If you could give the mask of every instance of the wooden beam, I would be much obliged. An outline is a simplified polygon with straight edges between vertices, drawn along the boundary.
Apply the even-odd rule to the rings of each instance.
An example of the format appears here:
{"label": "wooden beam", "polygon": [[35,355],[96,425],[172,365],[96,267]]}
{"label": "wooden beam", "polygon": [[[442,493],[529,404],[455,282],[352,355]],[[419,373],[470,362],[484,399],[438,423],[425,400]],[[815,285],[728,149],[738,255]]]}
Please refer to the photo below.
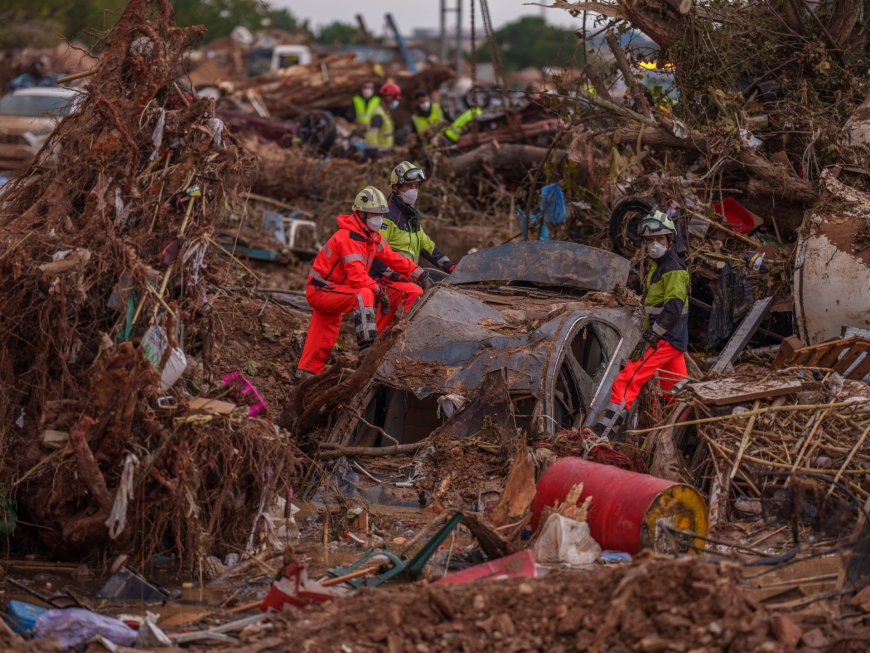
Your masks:
{"label": "wooden beam", "polygon": [[766,318],[774,298],[770,296],[755,302],[750,310],[729,340],[710,372],[714,374],[722,374],[731,368],[733,362],[748,343],[757,330],[761,323]]}

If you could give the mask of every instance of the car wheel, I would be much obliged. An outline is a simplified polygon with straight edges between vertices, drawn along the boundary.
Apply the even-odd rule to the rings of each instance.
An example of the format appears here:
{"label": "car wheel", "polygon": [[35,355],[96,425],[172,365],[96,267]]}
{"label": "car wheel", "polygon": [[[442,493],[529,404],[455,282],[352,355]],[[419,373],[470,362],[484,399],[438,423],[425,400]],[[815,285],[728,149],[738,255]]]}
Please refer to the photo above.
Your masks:
{"label": "car wheel", "polygon": [[655,204],[640,198],[626,198],[617,204],[611,214],[609,224],[609,231],[615,252],[630,259],[640,246],[642,240],[638,232],[641,220],[653,210]]}
{"label": "car wheel", "polygon": [[337,137],[337,131],[335,119],[328,111],[313,111],[303,115],[299,122],[298,129],[298,136],[302,145],[325,152],[333,145]]}

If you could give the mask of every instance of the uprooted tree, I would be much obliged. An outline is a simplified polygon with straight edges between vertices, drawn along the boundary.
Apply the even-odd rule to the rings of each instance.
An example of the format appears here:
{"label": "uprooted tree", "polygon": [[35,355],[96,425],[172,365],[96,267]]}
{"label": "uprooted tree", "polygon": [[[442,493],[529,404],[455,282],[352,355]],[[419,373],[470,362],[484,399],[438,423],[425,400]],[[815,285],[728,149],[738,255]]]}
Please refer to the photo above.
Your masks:
{"label": "uprooted tree", "polygon": [[214,225],[235,203],[252,167],[251,159],[217,118],[211,101],[188,97],[175,82],[183,52],[201,37],[204,27],[176,27],[169,0],[131,0],[113,31],[77,110],[60,124],[29,170],[0,193],[0,272],[5,280],[0,294],[0,464],[0,504],[15,498],[21,521],[15,536],[31,542],[37,538],[56,556],[78,556],[108,548],[147,557],[155,550],[175,550],[181,566],[224,544],[243,547],[266,497],[293,472],[295,447],[263,419],[191,417],[157,377],[180,349],[207,367],[210,333],[209,293],[215,272],[209,264]]}
{"label": "uprooted tree", "polygon": [[[870,3],[853,0],[834,0],[816,3],[788,0],[757,2],[669,0],[617,0],[597,2],[568,2],[559,0],[542,6],[568,10],[578,17],[583,11],[599,18],[596,28],[603,26],[616,30],[635,27],[659,45],[659,63],[671,65],[679,98],[672,112],[660,110],[645,101],[630,70],[624,70],[632,111],[619,111],[620,118],[629,118],[615,136],[617,144],[669,149],[711,186],[738,186],[746,195],[765,196],[772,203],[785,201],[805,205],[818,200],[817,182],[824,167],[839,163],[864,166],[868,149],[844,138],[844,127],[862,105],[868,90],[870,55],[870,24],[867,19]],[[591,97],[579,91],[597,109],[618,113],[601,96]]]}

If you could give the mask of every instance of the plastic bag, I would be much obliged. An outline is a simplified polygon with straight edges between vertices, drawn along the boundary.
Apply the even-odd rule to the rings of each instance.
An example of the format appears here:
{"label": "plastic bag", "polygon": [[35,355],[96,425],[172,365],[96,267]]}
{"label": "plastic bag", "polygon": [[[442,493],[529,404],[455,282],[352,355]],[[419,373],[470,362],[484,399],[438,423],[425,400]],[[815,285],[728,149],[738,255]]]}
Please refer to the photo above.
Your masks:
{"label": "plastic bag", "polygon": [[69,608],[67,609],[51,609],[39,617],[34,628],[34,634],[40,638],[53,636],[57,638],[61,649],[79,648],[96,636],[101,636],[115,644],[128,647],[133,646],[137,639],[137,632],[121,621],[80,608]]}
{"label": "plastic bag", "polygon": [[569,566],[581,566],[594,563],[602,552],[599,545],[592,537],[587,523],[574,520],[557,513],[552,513],[548,518],[541,530],[540,536],[534,546],[536,560],[541,563],[550,563],[563,564]]}

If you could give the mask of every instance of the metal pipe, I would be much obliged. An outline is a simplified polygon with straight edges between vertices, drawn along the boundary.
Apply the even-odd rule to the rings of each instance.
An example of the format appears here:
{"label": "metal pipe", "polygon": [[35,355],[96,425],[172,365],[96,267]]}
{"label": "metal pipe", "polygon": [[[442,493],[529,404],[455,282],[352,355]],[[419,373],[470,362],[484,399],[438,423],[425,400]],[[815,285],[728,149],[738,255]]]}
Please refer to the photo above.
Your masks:
{"label": "metal pipe", "polygon": [[446,61],[447,55],[446,24],[446,14],[447,10],[446,3],[447,0],[440,0],[439,5],[440,5],[439,18],[439,51],[440,59],[442,62]]}
{"label": "metal pipe", "polygon": [[462,0],[457,0],[456,11],[457,18],[456,27],[456,76],[457,80],[460,78],[462,70],[461,64],[462,60]]}

